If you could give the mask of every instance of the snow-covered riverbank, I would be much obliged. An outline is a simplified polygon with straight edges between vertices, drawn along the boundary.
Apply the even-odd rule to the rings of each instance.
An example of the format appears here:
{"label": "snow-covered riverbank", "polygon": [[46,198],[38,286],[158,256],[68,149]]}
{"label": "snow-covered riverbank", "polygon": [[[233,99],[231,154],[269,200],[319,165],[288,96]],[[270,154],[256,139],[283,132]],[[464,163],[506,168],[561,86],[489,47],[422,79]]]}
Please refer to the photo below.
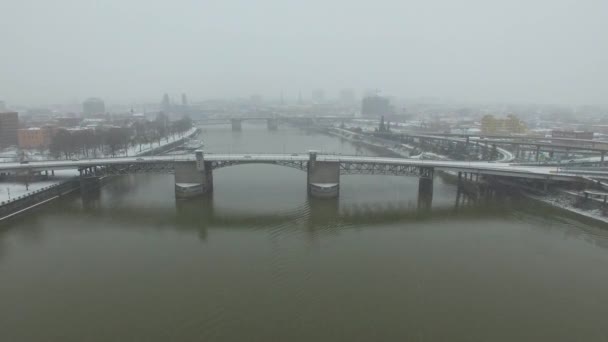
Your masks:
{"label": "snow-covered riverbank", "polygon": [[[190,137],[197,131],[197,127],[192,127],[191,129],[183,133],[178,133],[166,136],[161,139],[160,143],[157,141],[129,146],[128,148],[118,150],[114,155],[102,153],[94,156],[90,155],[87,156],[75,154],[70,157],[73,158],[99,158],[120,157],[133,156],[141,154],[144,154],[172,143],[179,140]],[[24,152],[25,158],[26,160],[35,161],[39,161],[53,159],[47,151],[43,153],[39,151],[29,150],[20,151],[15,148],[0,151],[0,162],[16,162],[20,160],[21,152]]]}
{"label": "snow-covered riverbank", "polygon": [[[53,176],[49,175],[49,179],[29,182],[19,182],[15,181],[5,182],[0,182],[0,204],[6,203],[35,193],[57,185],[69,180],[79,175],[78,170],[56,170]],[[197,128],[193,127],[182,136],[175,135],[162,140],[160,144],[157,143],[142,145],[141,151],[139,146],[130,147],[128,151],[123,151],[121,155],[141,155],[149,153],[155,150],[166,146],[180,140],[185,140],[193,135],[197,132]]]}
{"label": "snow-covered riverbank", "polygon": [[[391,145],[389,141],[385,142],[381,142],[378,138],[361,140],[362,135],[347,130],[339,129],[329,130],[330,134],[355,142],[368,144],[378,148],[383,148],[393,153],[403,156],[404,158],[417,159],[426,159],[447,160],[451,159],[446,156],[427,152],[423,152],[415,156],[410,156],[409,153],[404,153],[404,150],[414,150],[416,147],[406,144],[402,144],[398,147]],[[526,197],[537,200],[555,207],[572,212],[585,217],[608,223],[608,217],[604,216],[601,209],[592,209],[586,210],[575,206],[575,196],[564,191],[560,191],[556,193],[543,196],[534,195],[526,192],[523,192]],[[505,150],[507,153],[500,152],[503,156],[500,161],[504,162],[509,160],[512,154]],[[445,171],[443,172],[455,176],[456,172]],[[359,139],[354,139],[355,136],[359,136]]]}
{"label": "snow-covered riverbank", "polygon": [[545,196],[540,196],[527,193],[525,195],[526,197],[543,202],[554,207],[566,210],[588,218],[603,222],[608,223],[608,217],[603,215],[602,210],[598,208],[591,209],[587,209],[579,208],[575,206],[575,196],[568,194],[564,192],[558,193]]}

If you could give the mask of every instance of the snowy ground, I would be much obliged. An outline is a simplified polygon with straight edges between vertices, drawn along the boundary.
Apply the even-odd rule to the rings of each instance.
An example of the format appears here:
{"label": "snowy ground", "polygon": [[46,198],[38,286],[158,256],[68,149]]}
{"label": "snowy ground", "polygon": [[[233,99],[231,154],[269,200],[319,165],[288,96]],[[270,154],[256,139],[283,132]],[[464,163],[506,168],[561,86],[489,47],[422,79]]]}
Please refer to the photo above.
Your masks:
{"label": "snowy ground", "polygon": [[450,160],[448,157],[430,152],[421,152],[420,154],[413,156],[410,155],[410,151],[415,149],[415,147],[409,144],[397,143],[391,141],[378,138],[370,138],[361,134],[362,139],[358,140],[352,139],[353,135],[360,135],[341,128],[335,128],[334,133],[346,139],[353,141],[361,142],[378,147],[384,148],[396,154],[405,158],[412,159],[437,160]]}
{"label": "snowy ground", "polygon": [[[151,143],[133,146],[129,146],[128,149],[123,149],[118,152],[115,157],[133,156],[138,154],[147,152],[151,150],[175,141],[184,137],[188,137],[193,134],[194,134],[197,128],[193,127],[188,131],[183,134],[175,134],[161,139],[160,146],[157,140]],[[0,152],[0,162],[15,162],[19,160],[19,153],[18,149],[14,148]],[[52,159],[48,153],[42,153],[38,151],[29,150],[25,151],[26,159],[32,161],[40,161]],[[99,155],[98,158],[107,157],[112,157],[109,155]],[[75,156],[78,158],[84,158],[84,156]]]}
{"label": "snowy ground", "polygon": [[572,196],[565,193],[561,193],[548,196],[539,196],[527,194],[528,197],[541,201],[550,205],[576,213],[583,216],[591,218],[608,223],[608,217],[603,215],[601,209],[593,209],[587,210],[580,208],[575,207],[574,204],[575,201]]}
{"label": "snowy ground", "polygon": [[180,139],[191,136],[198,128],[194,127],[182,135],[178,135],[176,134],[168,137],[167,139],[163,138],[160,145],[156,142],[148,144],[142,144],[141,147],[138,145],[130,147],[126,150],[122,150],[120,155],[116,155],[116,157],[125,156],[133,156],[138,154],[147,152],[153,149],[173,142]]}
{"label": "snowy ground", "polygon": [[[26,185],[26,182],[0,182],[0,203],[16,199],[19,197],[28,195],[35,191],[59,184],[71,178],[79,175],[78,170],[57,170],[52,178],[48,180],[32,182]],[[142,153],[147,152],[152,149],[160,147],[158,143],[151,144],[142,145],[141,153],[139,146],[131,147],[126,151],[125,151],[119,156],[133,156]],[[182,138],[181,136],[175,135],[167,139],[162,139],[160,146],[163,146]],[[13,159],[13,160],[5,160],[15,162],[14,157],[8,157],[7,154],[12,152],[8,152],[0,155],[0,159]],[[194,126],[193,128],[184,134],[183,137],[187,137],[195,133],[196,129]],[[46,160],[47,158],[35,159],[40,160]]]}
{"label": "snowy ground", "polygon": [[52,179],[41,181],[32,182],[26,185],[26,182],[4,182],[0,183],[0,203],[16,199],[29,194],[38,190],[44,189],[54,185],[57,185],[78,175],[78,170],[59,170],[55,171],[55,175]]}
{"label": "snowy ground", "polygon": [[[560,193],[548,196],[538,196],[530,194],[525,194],[530,198],[538,200],[553,206],[591,218],[598,220],[603,221],[608,223],[608,217],[604,216],[600,209],[585,210],[574,206],[574,201],[573,196],[565,193]],[[384,147],[407,158],[415,159],[450,160],[446,156],[428,152],[423,152],[416,156],[408,156],[409,154],[403,152],[403,150],[414,150],[413,146],[405,144],[401,144],[402,149],[386,146],[387,145],[368,140],[364,140],[363,142],[380,147]],[[505,151],[499,151],[504,157],[498,162],[505,162],[514,156],[508,151],[504,150]],[[353,135],[349,131],[338,129],[338,134],[347,139],[351,139]],[[446,172],[455,175],[457,174],[451,171]]]}
{"label": "snowy ground", "polygon": [[[359,134],[348,130],[337,127],[333,127],[333,129],[346,139],[351,139],[352,136],[358,135],[362,137],[361,141],[379,147],[383,147],[406,158],[415,159],[445,160],[450,160],[450,158],[446,156],[429,152],[423,152],[416,156],[411,156],[408,152],[403,151],[416,149],[412,146],[407,144],[400,144],[402,149],[394,147],[394,142],[388,140],[384,143],[379,142],[379,138],[370,139],[364,135]],[[497,147],[497,150],[501,157],[501,158],[495,161],[498,162],[505,163],[510,162],[514,159],[514,155],[509,151],[503,148]],[[462,142],[466,139],[458,138],[445,138],[448,140]],[[482,146],[487,145],[483,143],[478,143]],[[370,131],[363,128],[364,131]],[[488,144],[487,148],[491,148]]]}

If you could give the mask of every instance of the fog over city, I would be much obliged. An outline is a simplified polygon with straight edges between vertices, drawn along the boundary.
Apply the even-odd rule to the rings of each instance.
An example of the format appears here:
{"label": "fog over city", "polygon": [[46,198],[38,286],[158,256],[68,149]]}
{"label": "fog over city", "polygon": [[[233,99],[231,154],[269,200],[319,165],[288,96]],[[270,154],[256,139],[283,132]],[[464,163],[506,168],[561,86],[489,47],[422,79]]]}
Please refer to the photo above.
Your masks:
{"label": "fog over city", "polygon": [[426,341],[515,341],[519,342],[608,341],[608,0],[0,0],[0,342],[215,341]]}
{"label": "fog over city", "polygon": [[224,1],[94,0],[18,0],[0,0],[0,40],[3,46],[0,55],[0,98],[11,104],[39,104],[79,102],[93,95],[114,103],[158,101],[160,94],[187,92],[191,98],[246,97],[257,92],[267,98],[278,98],[282,91],[287,100],[296,100],[299,90],[308,96],[311,89],[322,88],[329,94],[336,94],[341,88],[354,88],[359,94],[367,89],[378,89],[384,94],[404,98],[433,97],[457,101],[496,101],[571,104],[605,104],[608,91],[608,20],[608,2],[600,0],[512,0],[508,1],[464,0],[329,1],[241,0]]}

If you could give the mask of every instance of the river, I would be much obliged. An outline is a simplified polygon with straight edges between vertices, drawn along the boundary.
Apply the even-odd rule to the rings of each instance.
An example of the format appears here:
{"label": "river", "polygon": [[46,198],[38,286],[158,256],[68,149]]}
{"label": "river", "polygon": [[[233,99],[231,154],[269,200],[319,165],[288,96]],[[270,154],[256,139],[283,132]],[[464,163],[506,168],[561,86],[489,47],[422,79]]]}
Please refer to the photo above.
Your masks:
{"label": "river", "polygon": [[[306,174],[298,170],[270,165],[240,165],[214,171],[214,194],[208,198],[175,201],[173,175],[131,175],[109,182],[98,194],[84,199],[77,195],[63,198],[0,227],[0,341],[473,341],[607,341],[608,332],[608,231],[606,227],[546,206],[518,198],[500,197],[479,202],[463,200],[457,203],[457,187],[448,180],[436,175],[432,208],[418,209],[418,178],[386,176],[342,176],[339,200],[308,200],[306,193]],[[242,132],[232,133],[228,124],[202,128],[206,152],[305,152],[310,149],[347,154],[372,154],[369,150],[334,137],[283,127],[270,133],[263,124],[245,123]]]}

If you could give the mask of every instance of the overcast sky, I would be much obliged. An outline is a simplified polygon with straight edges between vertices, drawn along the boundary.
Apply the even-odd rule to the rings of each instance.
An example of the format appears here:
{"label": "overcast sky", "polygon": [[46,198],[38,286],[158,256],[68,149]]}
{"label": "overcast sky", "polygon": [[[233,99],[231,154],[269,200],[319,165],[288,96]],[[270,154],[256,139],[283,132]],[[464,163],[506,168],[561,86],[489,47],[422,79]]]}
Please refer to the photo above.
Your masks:
{"label": "overcast sky", "polygon": [[222,97],[248,96],[256,92],[268,98],[278,97],[282,89],[286,98],[296,98],[299,90],[308,98],[312,89],[323,88],[329,98],[341,88],[367,89],[378,88],[385,94],[400,97],[432,96],[456,100],[594,104],[608,104],[608,1],[604,0],[305,0],[190,0],[0,0],[0,99],[10,104],[59,103],[80,101],[90,96],[103,97],[108,103],[130,103],[142,101],[160,101],[163,93],[168,92],[176,99],[184,91],[192,100]]}

